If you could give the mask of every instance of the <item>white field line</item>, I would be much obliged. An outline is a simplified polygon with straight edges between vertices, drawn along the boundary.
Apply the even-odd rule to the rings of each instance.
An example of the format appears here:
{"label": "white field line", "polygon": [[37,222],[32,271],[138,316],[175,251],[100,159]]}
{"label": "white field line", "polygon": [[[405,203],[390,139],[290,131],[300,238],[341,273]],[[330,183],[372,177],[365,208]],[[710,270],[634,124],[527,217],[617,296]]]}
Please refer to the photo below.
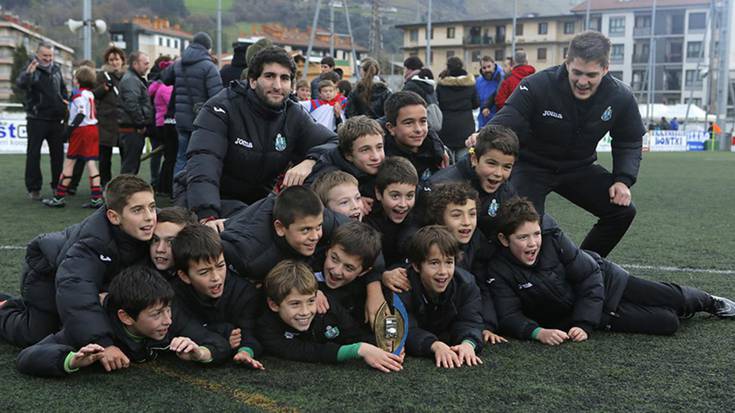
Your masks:
{"label": "white field line", "polygon": [[[700,268],[686,267],[664,266],[645,265],[635,264],[618,264],[624,268],[629,269],[648,270],[660,272],[673,272],[696,273],[700,273],[724,275],[735,275],[735,270],[724,270]],[[27,246],[5,245],[1,245],[0,250],[25,250]]]}

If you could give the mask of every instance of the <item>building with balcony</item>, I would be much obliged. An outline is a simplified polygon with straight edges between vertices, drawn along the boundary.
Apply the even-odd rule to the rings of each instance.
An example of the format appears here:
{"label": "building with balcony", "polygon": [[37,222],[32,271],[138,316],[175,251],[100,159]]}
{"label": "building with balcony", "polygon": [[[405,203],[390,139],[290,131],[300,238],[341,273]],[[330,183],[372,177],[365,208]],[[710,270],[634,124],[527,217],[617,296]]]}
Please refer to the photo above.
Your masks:
{"label": "building with balcony", "polygon": [[16,81],[11,76],[14,53],[17,47],[24,46],[31,57],[35,52],[40,41],[45,41],[54,45],[55,51],[55,61],[61,65],[63,75],[68,85],[70,85],[74,55],[73,49],[44,36],[40,32],[40,28],[29,22],[22,20],[17,16],[4,13],[0,15],[0,101],[5,102],[9,100],[12,95],[12,84]]}
{"label": "building with balcony", "polygon": [[[478,73],[482,56],[488,55],[501,62],[512,54],[512,39],[513,3],[490,0],[499,11],[492,16],[480,19],[449,21],[432,21],[430,40],[432,51],[430,61],[426,62],[426,22],[397,25],[404,33],[403,49],[404,58],[414,55],[419,57],[436,75],[444,69],[448,58],[458,55],[464,62],[469,73]],[[569,11],[578,1],[562,0],[551,0],[542,2],[519,2],[516,23],[516,49],[526,51],[529,63],[539,70],[563,63],[568,44],[572,37],[583,30],[584,18]]]}
{"label": "building with balcony", "polygon": [[185,32],[177,25],[172,25],[167,19],[157,18],[151,18],[144,16],[137,16],[130,20],[112,24],[110,28],[110,35],[112,43],[129,54],[135,51],[143,51],[153,60],[162,55],[167,55],[177,58],[189,44],[193,37],[192,33]]}

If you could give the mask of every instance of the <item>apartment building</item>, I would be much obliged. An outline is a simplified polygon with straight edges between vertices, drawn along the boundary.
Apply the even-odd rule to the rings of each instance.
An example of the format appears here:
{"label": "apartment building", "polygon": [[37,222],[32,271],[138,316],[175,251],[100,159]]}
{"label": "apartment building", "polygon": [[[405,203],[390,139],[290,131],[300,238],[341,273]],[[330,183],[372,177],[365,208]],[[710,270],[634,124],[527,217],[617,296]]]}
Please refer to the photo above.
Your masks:
{"label": "apartment building", "polygon": [[137,16],[130,20],[112,24],[110,28],[111,41],[116,46],[124,50],[128,54],[134,51],[142,51],[149,55],[152,61],[163,54],[178,58],[193,38],[193,34],[182,30],[179,25],[172,25],[167,19],[159,18],[150,18],[146,16]]}

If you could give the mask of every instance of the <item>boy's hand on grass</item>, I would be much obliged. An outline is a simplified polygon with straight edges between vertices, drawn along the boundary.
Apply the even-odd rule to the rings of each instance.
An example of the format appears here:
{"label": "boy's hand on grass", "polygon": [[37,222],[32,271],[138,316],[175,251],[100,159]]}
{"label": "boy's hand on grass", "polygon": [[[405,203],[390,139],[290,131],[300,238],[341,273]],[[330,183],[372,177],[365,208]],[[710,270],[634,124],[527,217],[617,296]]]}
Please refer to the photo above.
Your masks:
{"label": "boy's hand on grass", "polygon": [[446,344],[442,342],[437,340],[431,345],[431,349],[435,355],[436,367],[451,368],[462,366],[461,365],[458,355]]}
{"label": "boy's hand on grass", "polygon": [[564,341],[570,339],[567,333],[563,331],[555,329],[544,329],[542,328],[537,336],[537,340],[547,345],[561,345]]}
{"label": "boy's hand on grass", "polygon": [[483,363],[481,359],[476,355],[474,347],[470,343],[465,342],[458,345],[452,346],[451,350],[455,352],[459,359],[459,368],[464,364],[470,366],[475,366]]}
{"label": "boy's hand on grass", "polygon": [[489,330],[483,330],[482,334],[484,342],[492,345],[509,342],[506,338],[496,334]]}
{"label": "boy's hand on grass", "polygon": [[317,313],[320,314],[324,314],[329,310],[330,306],[327,298],[321,290],[318,290],[316,296],[316,301]]}
{"label": "boy's hand on grass", "polygon": [[382,279],[385,286],[394,292],[399,293],[410,290],[410,284],[407,275],[406,269],[402,268],[395,268],[395,269],[383,272]]}
{"label": "boy's hand on grass", "polygon": [[207,348],[198,346],[194,341],[187,337],[176,337],[170,341],[169,350],[176,352],[176,354],[180,359],[190,361],[206,361],[211,359],[211,354]]}
{"label": "boy's hand on grass", "polygon": [[116,346],[113,345],[108,347],[104,348],[103,355],[100,361],[106,371],[108,372],[128,367],[130,362],[128,357]]}
{"label": "boy's hand on grass", "polygon": [[573,327],[569,330],[568,335],[571,340],[575,342],[580,342],[584,341],[588,339],[588,335],[582,328],[578,327]]}
{"label": "boy's hand on grass", "polygon": [[233,357],[233,361],[238,364],[243,364],[248,366],[254,369],[265,370],[263,364],[257,360],[251,357],[249,353],[245,351],[240,351]]}
{"label": "boy's hand on grass", "polygon": [[365,343],[361,343],[358,353],[368,365],[383,372],[388,373],[392,371],[400,371],[403,369],[402,365],[403,357],[387,352],[371,344]]}
{"label": "boy's hand on grass", "polygon": [[241,329],[237,328],[236,328],[231,331],[231,333],[229,337],[229,342],[230,346],[232,349],[236,349],[240,347],[240,344],[242,340],[241,333]]}
{"label": "boy's hand on grass", "polygon": [[76,351],[69,364],[70,369],[77,369],[87,367],[103,358],[105,348],[97,344],[89,344]]}

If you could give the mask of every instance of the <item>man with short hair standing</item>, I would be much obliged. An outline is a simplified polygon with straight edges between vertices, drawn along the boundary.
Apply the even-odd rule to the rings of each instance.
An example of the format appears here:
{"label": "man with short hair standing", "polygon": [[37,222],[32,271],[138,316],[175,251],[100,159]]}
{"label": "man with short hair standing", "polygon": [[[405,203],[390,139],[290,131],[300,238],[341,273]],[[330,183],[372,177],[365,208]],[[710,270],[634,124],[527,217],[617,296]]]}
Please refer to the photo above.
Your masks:
{"label": "man with short hair standing", "polygon": [[140,158],[144,145],[146,127],[153,121],[154,111],[150,98],[147,93],[147,83],[145,76],[148,71],[150,63],[149,57],[145,52],[137,51],[132,53],[129,58],[129,68],[120,81],[118,87],[120,94],[118,99],[120,143],[122,154],[121,174],[137,174],[140,166]]}
{"label": "man with short hair standing", "polygon": [[[581,248],[594,251],[604,257],[610,253],[624,235],[635,217],[636,210],[631,201],[630,187],[636,182],[641,160],[642,138],[646,132],[642,122],[635,97],[627,85],[608,74],[610,40],[598,32],[588,31],[575,36],[571,41],[565,63],[545,70],[523,79],[503,107],[489,123],[511,127],[518,135],[520,143],[520,155],[511,175],[511,181],[521,195],[529,198],[542,216],[546,196],[553,191],[596,216],[598,220],[581,244]],[[612,139],[612,173],[597,163],[596,147],[598,143],[608,132]]]}
{"label": "man with short hair standing", "polygon": [[68,93],[59,64],[54,62],[54,48],[52,44],[47,42],[40,42],[35,55],[17,79],[17,86],[26,91],[25,107],[27,114],[27,143],[25,173],[25,183],[28,195],[33,200],[40,200],[43,180],[40,165],[40,156],[43,140],[47,141],[49,149],[51,166],[51,184],[52,190],[56,188],[62,169],[64,159],[63,144],[64,119],[68,100]]}
{"label": "man with short hair standing", "polygon": [[480,110],[477,119],[479,129],[489,122],[496,113],[495,98],[497,92],[500,84],[504,78],[504,72],[500,66],[496,63],[492,57],[488,56],[483,56],[481,60],[480,74],[477,78],[475,84],[480,103]]}

